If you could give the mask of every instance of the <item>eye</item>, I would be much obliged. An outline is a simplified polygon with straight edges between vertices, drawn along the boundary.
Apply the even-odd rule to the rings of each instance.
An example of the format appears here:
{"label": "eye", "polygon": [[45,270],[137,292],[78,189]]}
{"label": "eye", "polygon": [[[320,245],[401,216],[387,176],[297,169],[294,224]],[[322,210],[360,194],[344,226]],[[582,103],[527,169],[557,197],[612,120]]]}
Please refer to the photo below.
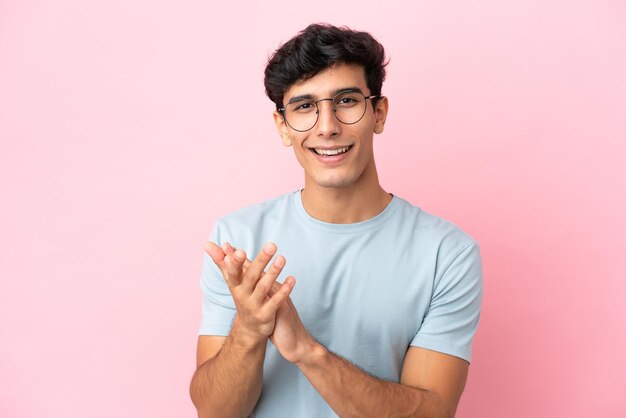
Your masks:
{"label": "eye", "polygon": [[341,96],[336,98],[335,102],[335,106],[342,107],[350,107],[355,105],[359,103],[360,100],[357,96],[349,95],[346,96],[344,95]]}
{"label": "eye", "polygon": [[302,102],[297,102],[292,104],[291,111],[296,112],[303,113],[308,112],[314,109],[315,109],[315,103],[311,101],[304,101]]}

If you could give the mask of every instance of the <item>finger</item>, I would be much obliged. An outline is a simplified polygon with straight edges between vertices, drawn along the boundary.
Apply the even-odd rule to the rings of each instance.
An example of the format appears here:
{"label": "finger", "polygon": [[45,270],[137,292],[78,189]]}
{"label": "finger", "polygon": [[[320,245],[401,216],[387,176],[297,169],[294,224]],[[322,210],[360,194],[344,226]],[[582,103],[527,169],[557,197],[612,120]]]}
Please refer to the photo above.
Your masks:
{"label": "finger", "polygon": [[228,280],[229,287],[237,286],[241,284],[243,277],[243,269],[242,271],[243,262],[246,258],[245,252],[241,250],[237,250],[231,255],[225,255],[224,259],[224,263]]}
{"label": "finger", "polygon": [[276,281],[274,281],[270,290],[268,293],[268,296],[271,297],[275,293],[281,288],[282,284]]}
{"label": "finger", "polygon": [[211,257],[212,261],[224,272],[225,269],[224,258],[226,254],[223,251],[218,245],[211,241],[207,241],[203,246],[203,248],[207,254]]}
{"label": "finger", "polygon": [[256,257],[248,267],[244,276],[244,285],[252,292],[263,272],[276,251],[276,245],[268,241],[263,247]]}
{"label": "finger", "polygon": [[[246,271],[249,266],[250,266],[251,262],[250,260],[246,258],[244,261],[243,266],[244,273]],[[265,272],[261,273],[264,274],[264,273]]]}
{"label": "finger", "polygon": [[[222,250],[224,251],[226,255],[230,255],[232,256],[236,252],[236,248],[232,247],[233,246],[228,243],[224,243],[222,246]],[[245,258],[245,253],[244,255],[243,270],[244,274],[251,262],[248,258]]]}
{"label": "finger", "polygon": [[267,302],[263,308],[271,311],[269,312],[276,312],[281,305],[289,296],[295,285],[295,278],[292,276],[288,276],[280,287]]}
{"label": "finger", "polygon": [[232,248],[229,243],[224,243],[221,248],[214,242],[210,241],[204,244],[204,248],[215,264],[219,267],[226,282],[230,286],[238,285],[241,281],[242,273],[238,273],[236,264],[231,261],[233,257],[229,257],[224,250],[228,250]]}
{"label": "finger", "polygon": [[[268,301],[275,293],[277,293],[280,289],[283,284],[277,281],[274,281],[271,288],[266,297]],[[293,302],[291,298],[287,298],[287,300],[282,302],[281,305],[288,304],[292,306],[293,308]]]}
{"label": "finger", "polygon": [[234,254],[235,249],[230,243],[226,242],[224,242],[221,247],[221,248],[224,252],[227,255],[231,255],[233,252]]}
{"label": "finger", "polygon": [[277,255],[267,272],[259,279],[252,294],[252,298],[259,303],[262,303],[268,295],[282,270],[284,268],[286,261],[284,257],[280,255]]}

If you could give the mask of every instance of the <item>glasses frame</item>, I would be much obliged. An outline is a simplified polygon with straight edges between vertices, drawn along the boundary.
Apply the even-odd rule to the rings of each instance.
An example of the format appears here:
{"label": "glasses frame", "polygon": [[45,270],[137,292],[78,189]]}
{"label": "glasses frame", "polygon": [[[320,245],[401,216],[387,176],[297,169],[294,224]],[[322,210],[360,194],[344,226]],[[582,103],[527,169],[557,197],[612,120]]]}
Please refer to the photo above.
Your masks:
{"label": "glasses frame", "polygon": [[[334,116],[340,123],[347,125],[352,125],[357,123],[363,118],[367,111],[367,100],[369,99],[382,98],[382,95],[375,95],[365,96],[362,92],[358,91],[344,90],[346,91],[341,91],[336,94],[331,98],[324,98],[314,101],[313,102],[316,108],[316,119],[312,126],[305,130],[300,130],[293,127],[289,122],[286,116],[286,108],[282,107],[277,109],[282,116],[285,121],[290,128],[298,132],[306,132],[314,128],[319,120],[320,110],[318,103],[324,101],[331,101],[331,109]],[[364,112],[357,121],[351,123],[347,123],[342,121],[337,117],[336,112],[336,107],[332,105],[337,97],[343,94],[352,92],[352,93],[358,93],[364,96],[365,104]]]}

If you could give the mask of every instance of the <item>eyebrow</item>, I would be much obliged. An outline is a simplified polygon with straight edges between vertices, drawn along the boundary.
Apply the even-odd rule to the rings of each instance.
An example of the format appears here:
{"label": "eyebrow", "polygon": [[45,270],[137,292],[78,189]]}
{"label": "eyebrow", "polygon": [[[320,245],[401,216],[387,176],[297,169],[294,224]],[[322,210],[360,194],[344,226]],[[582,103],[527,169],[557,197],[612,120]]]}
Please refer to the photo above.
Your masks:
{"label": "eyebrow", "polygon": [[[342,87],[331,91],[330,93],[331,97],[333,97],[340,93],[354,92],[358,92],[363,94],[362,90],[358,87],[354,86],[355,87]],[[305,94],[301,95],[295,96],[290,99],[287,104],[289,104],[300,101],[305,100],[314,100],[315,96],[311,94]]]}

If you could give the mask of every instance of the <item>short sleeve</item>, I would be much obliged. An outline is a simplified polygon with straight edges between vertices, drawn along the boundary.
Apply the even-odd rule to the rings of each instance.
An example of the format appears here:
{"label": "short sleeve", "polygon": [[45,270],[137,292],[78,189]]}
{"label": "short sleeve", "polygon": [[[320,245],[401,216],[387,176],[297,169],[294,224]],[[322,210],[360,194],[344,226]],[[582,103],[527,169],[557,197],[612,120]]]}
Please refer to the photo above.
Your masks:
{"label": "short sleeve", "polygon": [[470,362],[472,341],[478,325],[482,300],[483,289],[482,282],[482,265],[479,246],[476,242],[472,242],[457,255],[445,269],[440,277],[436,278],[430,305],[419,330],[410,345],[428,349],[456,356]]}
{"label": "short sleeve", "polygon": [[[199,329],[199,335],[207,335],[226,336],[229,334],[236,311],[234,303],[228,287],[219,268],[215,264],[209,256],[205,252],[203,260],[201,272],[202,312],[201,323]],[[223,238],[221,234],[219,222],[215,222],[209,240],[221,246]]]}

